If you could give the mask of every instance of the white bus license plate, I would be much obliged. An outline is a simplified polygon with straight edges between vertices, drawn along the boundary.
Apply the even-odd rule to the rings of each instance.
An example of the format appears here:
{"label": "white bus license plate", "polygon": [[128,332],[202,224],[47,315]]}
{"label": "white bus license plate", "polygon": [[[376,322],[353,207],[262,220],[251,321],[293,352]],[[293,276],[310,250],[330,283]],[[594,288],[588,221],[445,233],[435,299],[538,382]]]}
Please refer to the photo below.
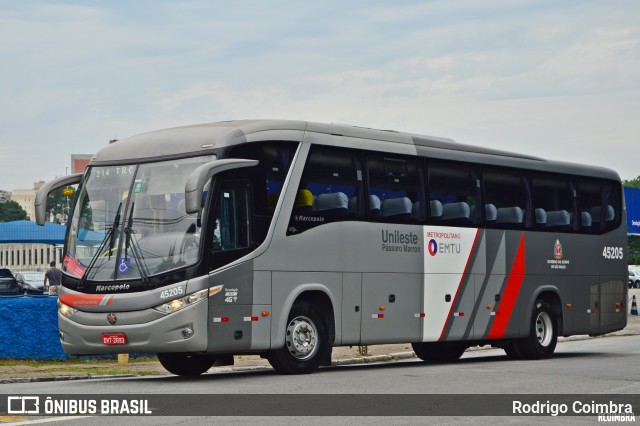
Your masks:
{"label": "white bus license plate", "polygon": [[126,341],[126,337],[125,333],[103,333],[102,336],[103,344],[108,345],[123,345],[127,343]]}

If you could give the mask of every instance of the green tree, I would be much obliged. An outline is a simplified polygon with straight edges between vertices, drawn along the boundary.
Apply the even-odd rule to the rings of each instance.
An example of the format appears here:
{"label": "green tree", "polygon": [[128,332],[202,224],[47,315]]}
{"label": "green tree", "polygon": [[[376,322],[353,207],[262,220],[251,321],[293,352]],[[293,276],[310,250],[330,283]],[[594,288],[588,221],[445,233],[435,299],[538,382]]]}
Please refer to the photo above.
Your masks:
{"label": "green tree", "polygon": [[63,187],[55,190],[50,193],[47,199],[46,206],[46,211],[55,216],[58,215],[64,215],[69,213],[69,211],[75,200],[75,188],[74,191],[74,195],[68,197],[64,195],[64,190],[68,187]]}
{"label": "green tree", "polygon": [[623,181],[623,186],[627,187],[636,188],[640,189],[640,176],[639,176],[634,179],[629,180],[625,179]]}
{"label": "green tree", "polygon": [[4,203],[0,203],[0,222],[8,222],[22,220],[27,220],[27,214],[17,202],[10,200]]}

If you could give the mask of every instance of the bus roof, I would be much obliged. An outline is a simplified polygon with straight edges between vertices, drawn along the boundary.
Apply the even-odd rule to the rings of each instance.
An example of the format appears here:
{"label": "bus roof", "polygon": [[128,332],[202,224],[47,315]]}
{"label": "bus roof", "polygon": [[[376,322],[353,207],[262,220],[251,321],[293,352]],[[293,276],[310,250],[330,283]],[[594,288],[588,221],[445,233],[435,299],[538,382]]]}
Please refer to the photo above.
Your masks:
{"label": "bus roof", "polygon": [[[491,164],[589,176],[594,176],[621,180],[615,171],[602,167],[548,160],[533,156],[478,146],[457,143],[451,139],[387,130],[374,129],[341,124],[331,124],[291,120],[236,120],[176,127],[144,133],[115,142],[100,150],[91,160],[91,165],[121,164],[134,162],[167,160],[180,157],[213,154],[220,148],[236,145],[240,143],[269,140],[318,141],[323,135],[332,137],[330,144],[339,145],[342,140],[350,142],[344,146],[366,148],[360,141],[367,140],[377,141],[388,147],[390,151],[395,151],[394,146],[405,152],[408,147],[411,152],[436,158]],[[382,146],[377,142],[376,149]],[[318,136],[310,139],[310,135]]]}

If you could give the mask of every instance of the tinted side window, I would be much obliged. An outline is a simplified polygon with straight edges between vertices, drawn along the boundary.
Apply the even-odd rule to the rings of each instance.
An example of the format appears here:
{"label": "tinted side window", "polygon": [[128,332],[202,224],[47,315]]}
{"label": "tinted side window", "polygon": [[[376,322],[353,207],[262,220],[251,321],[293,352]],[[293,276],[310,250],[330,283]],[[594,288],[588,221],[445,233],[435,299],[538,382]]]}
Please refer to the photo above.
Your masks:
{"label": "tinted side window", "polygon": [[526,221],[526,213],[528,209],[528,188],[526,177],[522,172],[513,170],[493,168],[484,168],[483,177],[485,209],[485,222],[487,227],[503,228],[510,229],[520,229],[525,227]]}
{"label": "tinted side window", "polygon": [[312,148],[304,170],[298,190],[297,197],[291,216],[288,228],[287,235],[296,234],[322,224],[355,218],[361,215],[363,203],[362,178],[363,174],[362,161],[362,154],[358,151],[329,148],[316,146]]}
{"label": "tinted side window", "polygon": [[575,229],[574,225],[576,222],[575,216],[574,195],[574,186],[571,179],[567,177],[559,175],[535,175],[532,178],[533,190],[534,224],[537,229],[554,231],[570,231]]}
{"label": "tinted side window", "polygon": [[250,224],[251,210],[251,198],[250,187],[247,181],[234,181],[228,182],[226,181],[221,183],[216,204],[214,219],[215,226],[214,231],[212,249],[214,251],[228,251],[249,248],[251,245]]}
{"label": "tinted side window", "polygon": [[368,214],[371,219],[393,223],[403,223],[419,221],[423,218],[423,193],[421,184],[422,180],[418,160],[414,158],[407,158],[384,154],[372,154],[367,154],[368,190]]}
{"label": "tinted side window", "polygon": [[603,233],[618,227],[621,220],[621,191],[619,183],[612,181],[580,178],[578,182],[578,206],[581,218],[581,228],[583,232],[594,233]]}
{"label": "tinted side window", "polygon": [[477,166],[466,164],[433,161],[428,163],[429,201],[428,210],[430,222],[434,224],[453,226],[472,226],[480,222],[476,206],[480,198],[479,173]]}
{"label": "tinted side window", "polygon": [[232,173],[218,175],[216,178],[218,182],[215,186],[213,202],[215,207],[212,223],[213,233],[211,243],[211,249],[209,257],[209,265],[212,270],[227,264],[251,252],[256,246],[254,239],[252,217],[253,208],[252,204],[253,196],[250,182],[246,180],[229,180],[227,176]]}

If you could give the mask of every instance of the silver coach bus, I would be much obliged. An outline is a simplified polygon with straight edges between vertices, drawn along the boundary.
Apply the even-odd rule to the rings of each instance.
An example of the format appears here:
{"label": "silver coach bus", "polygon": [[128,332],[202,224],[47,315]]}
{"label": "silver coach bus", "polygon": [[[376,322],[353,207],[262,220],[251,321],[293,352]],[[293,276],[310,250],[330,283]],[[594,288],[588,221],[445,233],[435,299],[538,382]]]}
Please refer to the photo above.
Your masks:
{"label": "silver coach bus", "polygon": [[61,345],[68,354],[155,353],[166,370],[179,375],[199,375],[214,365],[229,363],[235,354],[261,354],[280,373],[307,373],[330,363],[332,346],[396,343],[411,343],[418,357],[426,361],[457,360],[470,345],[490,345],[503,348],[509,357],[534,359],[552,356],[558,336],[603,334],[626,327],[627,273],[625,214],[620,177],[609,169],[560,162],[462,144],[446,139],[397,132],[297,121],[260,120],[223,122],[161,130],[115,142],[96,153],[84,175],[71,175],[48,182],[36,196],[37,223],[44,223],[47,194],[56,188],[79,183],[67,230],[58,318]]}

